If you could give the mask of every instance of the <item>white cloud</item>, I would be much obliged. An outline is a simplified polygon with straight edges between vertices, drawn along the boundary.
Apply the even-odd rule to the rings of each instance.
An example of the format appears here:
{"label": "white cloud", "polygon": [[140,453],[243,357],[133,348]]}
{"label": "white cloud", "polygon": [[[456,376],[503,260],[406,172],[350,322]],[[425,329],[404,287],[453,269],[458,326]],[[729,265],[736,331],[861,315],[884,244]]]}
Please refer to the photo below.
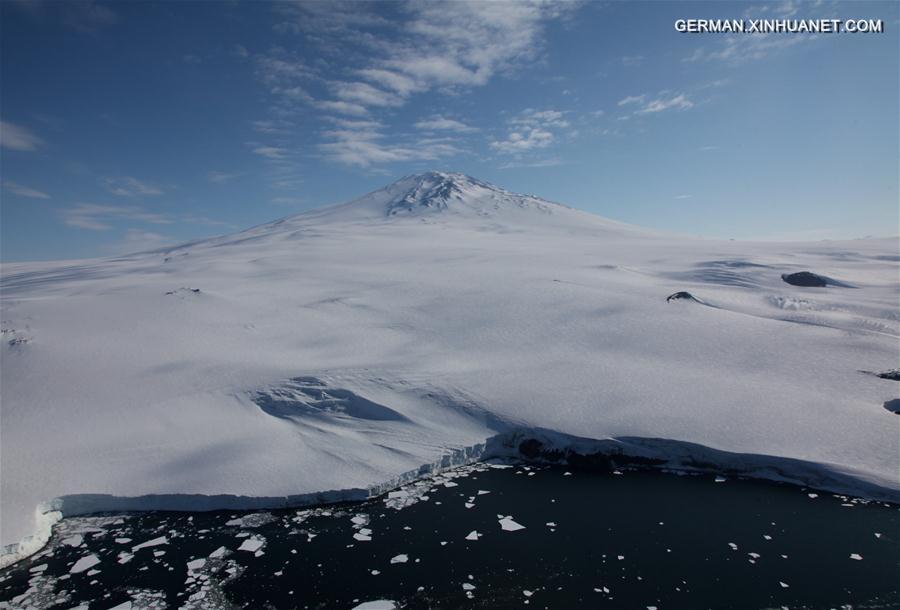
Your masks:
{"label": "white cloud", "polygon": [[415,92],[423,89],[424,85],[418,83],[412,78],[399,73],[384,69],[376,68],[359,69],[357,73],[365,79],[378,84],[394,91],[398,94],[405,97]]}
{"label": "white cloud", "polygon": [[643,102],[647,95],[642,94],[635,96],[628,96],[624,98],[617,103],[619,107],[631,104],[638,104]]}
{"label": "white cloud", "polygon": [[[683,58],[683,62],[720,61],[734,65],[752,61],[764,60],[781,53],[789,48],[819,40],[828,39],[815,34],[803,35],[787,35],[776,33],[759,33],[745,34],[741,33],[715,37],[716,43],[710,47],[698,47],[689,55]],[[801,4],[792,0],[787,0],[776,4],[746,5],[743,15],[745,19],[774,18],[790,18],[798,14]],[[804,17],[809,19],[833,17],[834,4],[818,2],[803,2]]]}
{"label": "white cloud", "polygon": [[251,121],[254,130],[260,133],[283,135],[288,133],[296,125],[291,121],[280,119],[275,119],[271,120],[263,120]]}
{"label": "white cloud", "polygon": [[337,112],[357,116],[363,116],[368,113],[367,109],[363,106],[359,104],[342,101],[322,101],[315,104],[321,110],[332,112]]}
{"label": "white cloud", "polygon": [[[307,42],[321,46],[325,58],[339,56],[342,63],[350,65],[345,73],[359,79],[333,79],[329,62],[310,64],[278,48],[256,59],[258,76],[275,98],[273,115],[293,119],[297,100],[331,116],[322,117],[336,126],[322,131],[318,148],[325,157],[343,164],[366,168],[379,164],[417,160],[431,160],[460,154],[459,143],[447,138],[416,138],[408,134],[386,134],[383,124],[372,117],[383,110],[402,106],[415,94],[437,89],[452,93],[458,89],[483,85],[499,74],[508,74],[540,56],[545,23],[573,10],[576,4],[538,0],[513,3],[452,2],[438,5],[408,1],[395,6],[402,18],[388,21],[376,14],[379,5],[346,2],[280,4],[275,9],[285,17],[278,30],[303,33]],[[549,146],[557,137],[554,133],[571,126],[559,111],[529,111],[511,121],[508,136],[491,144],[494,149],[515,154]],[[438,115],[418,120],[413,127],[425,133],[467,134],[479,131],[462,121]],[[286,161],[287,151],[280,146],[256,144],[252,150],[276,164]],[[262,133],[285,135],[289,132],[272,121],[259,121],[253,126]],[[322,86],[330,94],[327,99],[321,96]]]}
{"label": "white cloud", "polygon": [[469,126],[462,122],[441,116],[434,116],[433,118],[418,121],[413,125],[418,129],[424,131],[450,131],[460,133],[467,133],[478,132],[477,128]]}
{"label": "white cloud", "polygon": [[648,101],[642,108],[637,111],[637,114],[641,114],[656,113],[671,109],[685,110],[693,107],[694,103],[684,94],[673,95],[667,98],[663,97]]}
{"label": "white cloud", "polygon": [[277,4],[276,9],[286,19],[275,27],[280,31],[311,34],[316,36],[342,34],[352,34],[359,28],[382,27],[389,23],[372,11],[373,4],[343,0],[332,0],[328,2],[294,0],[296,1]]}
{"label": "white cloud", "polygon": [[627,67],[640,65],[643,62],[644,58],[642,55],[635,55],[633,56],[625,56],[621,58],[622,64]]}
{"label": "white cloud", "polygon": [[136,206],[115,206],[98,204],[82,203],[62,211],[63,220],[68,226],[98,231],[111,229],[110,223],[116,220],[124,220],[157,224],[169,224],[174,221],[166,215],[150,212]]}
{"label": "white cloud", "polygon": [[162,189],[155,185],[144,182],[132,177],[124,176],[126,177],[117,177],[105,178],[102,182],[106,189],[113,194],[120,196],[130,197],[139,196],[155,196],[163,194]]}
{"label": "white cloud", "polygon": [[339,117],[331,117],[325,116],[324,120],[334,123],[340,127],[348,129],[369,130],[381,130],[384,126],[381,122],[368,119],[354,119]]}
{"label": "white cloud", "polygon": [[17,195],[30,198],[49,199],[49,195],[41,191],[25,186],[7,180],[3,180],[2,183],[3,188]]}
{"label": "white cloud", "polygon": [[257,74],[264,83],[272,87],[285,87],[300,81],[315,77],[315,72],[308,67],[301,59],[288,55],[283,50],[277,49],[270,54],[257,56]]}
{"label": "white cloud", "polygon": [[541,159],[534,161],[520,162],[522,161],[511,161],[499,166],[499,169],[531,168],[554,167],[564,164],[562,160],[555,157],[545,159]]}
{"label": "white cloud", "polygon": [[326,157],[346,165],[366,168],[376,164],[420,160],[434,160],[455,155],[463,152],[450,140],[439,138],[428,138],[396,143],[387,142],[377,123],[371,124],[360,122],[365,124],[324,131],[322,135],[328,140],[318,146]]}
{"label": "white cloud", "polygon": [[412,18],[405,29],[412,42],[393,49],[389,58],[384,62],[386,66],[415,79],[421,79],[432,85],[456,84],[465,85],[484,85],[496,74],[506,72],[538,56],[543,44],[543,24],[578,6],[573,3],[530,1],[512,2],[459,2],[444,3],[415,3],[408,6]]}
{"label": "white cloud", "polygon": [[207,177],[208,181],[212,183],[219,184],[225,183],[241,175],[238,173],[230,173],[218,171],[213,170],[208,172]]}
{"label": "white cloud", "polygon": [[[416,94],[437,90],[451,94],[466,88],[482,86],[498,75],[509,75],[541,56],[545,23],[571,13],[579,4],[546,0],[524,0],[517,2],[484,2],[466,1],[437,3],[410,1],[391,5],[391,11],[399,17],[388,20],[378,15],[380,4],[360,2],[298,2],[278,4],[275,9],[284,19],[277,27],[278,31],[302,33],[306,43],[320,46],[324,59],[319,64],[307,63],[278,48],[257,59],[257,75],[276,99],[272,113],[292,118],[298,100],[321,112],[363,118],[404,105]],[[422,142],[403,135],[388,137],[379,129],[346,125],[343,129],[325,131],[319,147],[326,156],[342,163],[366,167],[374,164],[417,159],[433,159],[458,153],[458,147],[450,142]],[[415,123],[419,131],[458,133],[472,133],[478,130],[459,120],[437,116]],[[544,136],[541,128],[520,125],[527,141],[539,142]],[[334,78],[332,58],[348,67],[339,78]],[[323,86],[328,95],[320,93]]]}
{"label": "white cloud", "polygon": [[271,160],[280,160],[285,159],[288,155],[288,150],[284,148],[280,147],[256,144],[251,143],[253,153]]}
{"label": "white cloud", "polygon": [[540,111],[527,109],[518,116],[510,120],[510,124],[530,127],[539,126],[546,128],[566,128],[571,125],[564,117],[564,113],[556,110],[548,110]]}
{"label": "white cloud", "polygon": [[27,128],[4,121],[0,121],[0,147],[20,151],[35,151],[43,145],[43,141],[29,130]]}
{"label": "white cloud", "polygon": [[787,36],[775,33],[766,34],[745,34],[727,35],[719,46],[710,50],[701,47],[694,50],[692,54],[683,58],[683,62],[716,61],[721,61],[733,64],[738,64],[753,60],[763,60],[784,50],[799,44],[811,42],[819,38],[816,34]]}
{"label": "white cloud", "polygon": [[403,104],[403,99],[395,93],[391,93],[374,87],[366,83],[360,82],[334,82],[332,87],[337,97],[344,101],[358,104],[364,106],[397,106]]}
{"label": "white cloud", "polygon": [[527,152],[534,149],[545,148],[554,142],[555,139],[552,133],[540,128],[532,128],[519,131],[510,132],[505,140],[495,140],[490,143],[491,148],[503,153],[512,154]]}
{"label": "white cloud", "polygon": [[689,194],[682,194],[674,197],[674,199],[678,200],[682,200],[691,199],[693,196]]}
{"label": "white cloud", "polygon": [[520,155],[534,150],[546,148],[557,141],[557,132],[570,128],[570,123],[565,117],[565,113],[555,110],[540,110],[528,109],[508,121],[510,128],[505,138],[491,141],[489,145],[494,150],[503,154]]}

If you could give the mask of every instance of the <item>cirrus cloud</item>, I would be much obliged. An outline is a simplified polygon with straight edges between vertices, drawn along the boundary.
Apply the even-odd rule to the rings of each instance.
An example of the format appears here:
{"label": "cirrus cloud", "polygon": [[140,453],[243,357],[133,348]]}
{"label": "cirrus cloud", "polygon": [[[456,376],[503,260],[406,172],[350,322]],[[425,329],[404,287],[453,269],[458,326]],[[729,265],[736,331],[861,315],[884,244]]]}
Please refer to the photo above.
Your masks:
{"label": "cirrus cloud", "polygon": [[49,195],[41,191],[22,185],[7,180],[3,180],[2,185],[4,189],[15,194],[23,197],[41,199],[50,199]]}
{"label": "cirrus cloud", "polygon": [[0,147],[11,150],[32,152],[37,150],[44,144],[43,140],[26,128],[6,121],[0,121]]}

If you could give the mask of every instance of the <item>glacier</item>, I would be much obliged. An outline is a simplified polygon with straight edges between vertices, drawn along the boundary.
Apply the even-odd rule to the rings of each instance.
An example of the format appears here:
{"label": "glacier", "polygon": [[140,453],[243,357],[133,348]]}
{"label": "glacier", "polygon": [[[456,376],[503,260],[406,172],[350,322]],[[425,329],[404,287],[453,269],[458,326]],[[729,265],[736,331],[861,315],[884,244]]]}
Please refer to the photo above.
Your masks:
{"label": "glacier", "polygon": [[[230,235],[104,260],[2,264],[2,351],[0,355],[0,540],[5,565],[41,547],[59,516],[102,510],[247,508],[364,497],[448,466],[495,455],[516,455],[522,442],[537,442],[543,456],[603,452],[651,459],[669,466],[758,476],[900,500],[900,417],[882,406],[898,397],[897,381],[868,373],[898,368],[900,332],[898,238],[782,243],[704,239],[643,229],[500,188],[459,173],[429,172],[408,177],[349,203],[306,212]],[[790,286],[781,275],[810,271],[836,282],[823,287]],[[666,299],[684,290],[696,299]]]}

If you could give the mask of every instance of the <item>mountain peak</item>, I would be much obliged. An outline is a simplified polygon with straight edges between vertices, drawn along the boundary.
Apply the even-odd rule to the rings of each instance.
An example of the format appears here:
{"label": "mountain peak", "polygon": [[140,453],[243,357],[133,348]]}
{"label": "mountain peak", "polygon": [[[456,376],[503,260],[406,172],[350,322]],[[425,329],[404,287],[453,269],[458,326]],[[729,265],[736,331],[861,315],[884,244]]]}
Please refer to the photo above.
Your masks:
{"label": "mountain peak", "polygon": [[430,171],[405,177],[386,187],[386,191],[396,191],[396,195],[389,201],[385,210],[386,215],[391,216],[419,211],[438,210],[447,210],[455,203],[476,199],[482,199],[489,194],[509,194],[504,190],[461,173]]}
{"label": "mountain peak", "polygon": [[585,214],[561,204],[551,202],[532,195],[518,194],[462,173],[438,171],[428,171],[406,176],[388,185],[349,202],[308,211],[264,226],[308,224],[402,222],[406,220],[415,220],[426,224],[467,222],[472,226],[516,226],[556,224],[568,226],[585,223]]}

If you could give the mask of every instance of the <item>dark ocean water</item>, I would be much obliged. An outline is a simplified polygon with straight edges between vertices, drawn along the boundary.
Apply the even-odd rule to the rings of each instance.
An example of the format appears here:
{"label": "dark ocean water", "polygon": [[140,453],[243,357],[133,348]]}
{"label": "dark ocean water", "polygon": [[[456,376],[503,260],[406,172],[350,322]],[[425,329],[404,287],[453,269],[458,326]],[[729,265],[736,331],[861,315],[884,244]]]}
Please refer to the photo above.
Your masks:
{"label": "dark ocean water", "polygon": [[636,471],[601,473],[532,466],[494,467],[480,464],[448,472],[366,503],[278,511],[190,513],[158,512],[65,519],[45,551],[0,573],[0,607],[26,608],[129,608],[350,608],[373,600],[391,600],[400,608],[783,608],[900,608],[900,514],[897,506],[849,498],[788,485]]}

